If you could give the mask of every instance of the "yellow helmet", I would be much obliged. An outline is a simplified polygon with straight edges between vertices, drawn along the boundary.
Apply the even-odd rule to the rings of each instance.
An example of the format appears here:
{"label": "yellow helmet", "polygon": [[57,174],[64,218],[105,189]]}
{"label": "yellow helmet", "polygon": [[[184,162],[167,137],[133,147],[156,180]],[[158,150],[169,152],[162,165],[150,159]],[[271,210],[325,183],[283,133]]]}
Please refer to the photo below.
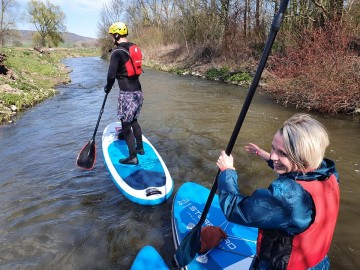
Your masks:
{"label": "yellow helmet", "polygon": [[120,36],[124,36],[128,35],[128,30],[126,24],[122,22],[117,22],[113,24],[112,24],[109,29],[109,34],[119,34]]}

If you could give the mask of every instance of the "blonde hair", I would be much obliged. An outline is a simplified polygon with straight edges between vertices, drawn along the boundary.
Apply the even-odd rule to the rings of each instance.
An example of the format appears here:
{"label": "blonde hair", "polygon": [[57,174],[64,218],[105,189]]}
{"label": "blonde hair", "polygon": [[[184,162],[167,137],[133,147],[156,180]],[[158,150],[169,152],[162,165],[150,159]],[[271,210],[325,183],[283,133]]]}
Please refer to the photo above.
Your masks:
{"label": "blonde hair", "polygon": [[324,126],[319,122],[307,114],[299,113],[286,120],[283,125],[279,130],[284,139],[284,144],[289,158],[297,165],[300,170],[305,171],[309,169],[317,169],[320,165],[324,157],[326,148],[329,144],[329,139],[328,134]]}

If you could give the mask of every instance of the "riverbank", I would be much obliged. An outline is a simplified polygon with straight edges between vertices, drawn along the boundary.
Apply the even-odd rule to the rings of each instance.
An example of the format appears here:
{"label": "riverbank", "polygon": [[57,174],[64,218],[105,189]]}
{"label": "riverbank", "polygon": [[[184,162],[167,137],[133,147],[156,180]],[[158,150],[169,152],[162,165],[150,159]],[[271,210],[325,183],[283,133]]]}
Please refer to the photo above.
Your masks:
{"label": "riverbank", "polygon": [[[327,44],[316,47],[314,43],[302,49],[287,48],[286,53],[280,53],[274,50],[269,58],[259,84],[259,90],[268,93],[276,103],[287,106],[309,111],[317,112],[326,115],[352,115],[357,122],[360,115],[360,91],[358,84],[360,77],[360,54],[356,57],[356,52],[347,50],[335,50]],[[148,66],[165,71],[184,75],[188,74],[212,80],[216,80],[244,86],[249,86],[255,73],[259,60],[259,55],[246,58],[239,60],[221,55],[214,57],[207,56],[205,51],[199,52],[195,50],[190,53],[183,48],[175,45],[169,45],[158,48],[144,48],[145,54],[144,62]],[[307,51],[314,47],[318,50]]]}
{"label": "riverbank", "polygon": [[[30,48],[11,48],[0,48],[0,123],[12,123],[21,112],[38,104],[44,100],[53,96],[57,93],[55,87],[70,82],[69,70],[61,63],[61,59],[72,57],[99,56],[99,52],[95,49],[73,48],[58,48],[51,50],[40,51]],[[184,75],[188,74],[206,79],[245,86],[250,84],[254,74],[255,64],[250,61],[234,68],[235,65],[221,58],[217,59],[217,62],[195,61],[183,52],[179,52],[179,47],[171,45],[160,48],[160,53],[156,49],[147,47],[143,48],[144,56],[144,65],[153,68],[168,72]]]}
{"label": "riverbank", "polygon": [[29,108],[58,93],[55,88],[58,85],[70,83],[69,70],[61,63],[61,59],[72,57],[94,56],[98,56],[99,52],[93,48],[58,48],[51,50],[40,51],[29,48],[17,48],[11,47],[0,49],[0,123],[12,123],[20,113]]}
{"label": "riverbank", "polygon": [[228,59],[221,57],[215,58],[210,60],[202,57],[198,58],[196,53],[189,55],[184,49],[179,47],[178,45],[171,44],[169,45],[160,47],[144,47],[144,65],[160,70],[177,74],[186,75],[190,75],[216,81],[221,81],[227,83],[244,86],[249,86],[255,73],[257,63],[251,59],[240,64]]}
{"label": "riverbank", "polygon": [[[275,63],[279,62],[283,63],[287,59],[279,61],[274,55],[269,58],[268,65],[262,75],[258,91],[268,92],[273,98],[274,102],[280,103],[284,106],[289,106],[330,115],[339,113],[347,115],[353,115],[357,121],[360,115],[360,91],[354,82],[359,80],[360,72],[356,72],[360,65],[360,58],[344,56],[322,54],[323,63],[321,73],[325,76],[315,76],[303,73],[297,77],[291,77],[287,74],[278,74],[274,69]],[[69,70],[61,63],[61,59],[72,57],[99,56],[100,52],[93,48],[59,48],[52,50],[40,51],[29,48],[11,48],[0,48],[0,123],[12,123],[20,113],[29,108],[56,94],[56,86],[70,82]],[[168,45],[161,47],[143,47],[144,57],[144,65],[164,71],[178,74],[195,76],[207,79],[249,87],[259,61],[251,57],[242,62],[220,56],[215,58],[207,58],[196,52],[190,55],[185,49],[175,45]],[[311,69],[314,57],[310,57],[308,65],[303,63],[298,67],[319,75],[318,67]],[[334,59],[341,64],[335,65],[326,64]],[[327,70],[329,66],[332,70]]]}

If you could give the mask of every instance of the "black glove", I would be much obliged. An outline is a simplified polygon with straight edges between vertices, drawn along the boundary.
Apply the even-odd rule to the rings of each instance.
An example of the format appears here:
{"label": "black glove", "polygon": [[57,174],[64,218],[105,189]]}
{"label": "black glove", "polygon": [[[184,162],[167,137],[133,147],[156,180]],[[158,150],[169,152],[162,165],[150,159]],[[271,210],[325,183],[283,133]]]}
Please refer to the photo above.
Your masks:
{"label": "black glove", "polygon": [[107,84],[104,88],[104,92],[107,93],[109,93],[111,91],[111,87],[108,87]]}

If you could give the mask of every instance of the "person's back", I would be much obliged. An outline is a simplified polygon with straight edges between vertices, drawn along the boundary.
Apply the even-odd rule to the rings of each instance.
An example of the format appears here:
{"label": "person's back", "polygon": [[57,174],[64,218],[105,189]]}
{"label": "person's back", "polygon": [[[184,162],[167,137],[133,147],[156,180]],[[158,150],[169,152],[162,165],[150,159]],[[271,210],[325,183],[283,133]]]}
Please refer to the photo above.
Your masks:
{"label": "person's back", "polygon": [[112,37],[116,47],[111,54],[107,78],[107,84],[104,88],[105,93],[109,93],[116,79],[118,80],[119,87],[118,106],[117,115],[122,124],[122,134],[123,134],[129,150],[129,157],[118,161],[123,164],[137,165],[138,161],[137,154],[144,154],[142,139],[142,132],[138,120],[143,102],[143,95],[139,78],[139,74],[136,73],[136,69],[134,66],[134,75],[131,74],[128,69],[132,67],[128,63],[132,61],[129,51],[131,45],[127,38],[128,30],[125,24],[121,22],[117,22],[109,27],[109,33]]}
{"label": "person's back", "polygon": [[[134,56],[131,56],[130,51],[130,47],[136,45],[127,41],[122,41],[124,42],[117,43],[117,47],[113,50],[111,54],[111,58],[113,58],[113,61],[110,61],[108,79],[112,79],[117,78],[119,83],[119,86],[122,91],[134,91],[141,90],[141,86],[140,82],[139,77],[142,71],[141,66],[139,67],[136,63],[136,59],[133,59]],[[138,51],[141,49],[137,47]]]}

